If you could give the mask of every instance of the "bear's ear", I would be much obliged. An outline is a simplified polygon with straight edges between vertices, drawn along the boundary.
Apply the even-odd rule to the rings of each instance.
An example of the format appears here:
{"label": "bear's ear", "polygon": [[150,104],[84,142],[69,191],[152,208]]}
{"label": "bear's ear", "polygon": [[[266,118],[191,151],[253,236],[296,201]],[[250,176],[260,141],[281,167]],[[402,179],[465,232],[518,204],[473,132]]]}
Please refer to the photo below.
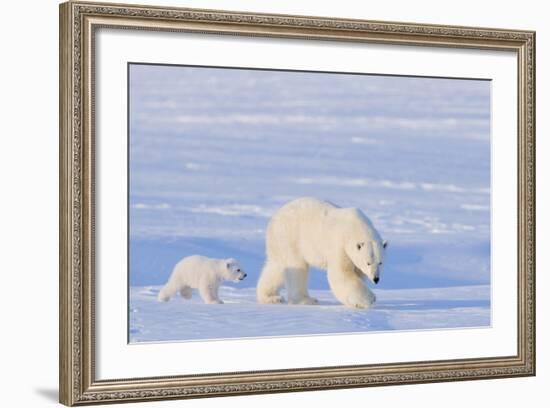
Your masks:
{"label": "bear's ear", "polygon": [[383,248],[386,249],[388,245],[388,241],[384,240],[383,243]]}

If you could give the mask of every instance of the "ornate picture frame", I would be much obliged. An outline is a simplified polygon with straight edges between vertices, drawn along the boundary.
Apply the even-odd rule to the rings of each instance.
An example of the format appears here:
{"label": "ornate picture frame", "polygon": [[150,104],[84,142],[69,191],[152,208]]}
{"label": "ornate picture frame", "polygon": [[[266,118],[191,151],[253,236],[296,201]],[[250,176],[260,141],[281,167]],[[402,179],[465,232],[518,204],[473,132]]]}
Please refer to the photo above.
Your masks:
{"label": "ornate picture frame", "polygon": [[[535,375],[535,32],[526,31],[354,20],[131,5],[72,2],[60,4],[60,304],[59,350],[60,354],[60,402],[69,406],[94,403],[123,402],[327,389],[527,376]],[[348,43],[369,43],[400,46],[429,46],[453,50],[469,49],[513,52],[517,58],[517,192],[517,238],[517,354],[461,359],[334,366],[150,377],[101,379],[96,378],[95,311],[96,300],[95,195],[98,187],[95,174],[95,35],[97,30],[105,27],[124,30],[213,34],[251,37],[334,41]]]}

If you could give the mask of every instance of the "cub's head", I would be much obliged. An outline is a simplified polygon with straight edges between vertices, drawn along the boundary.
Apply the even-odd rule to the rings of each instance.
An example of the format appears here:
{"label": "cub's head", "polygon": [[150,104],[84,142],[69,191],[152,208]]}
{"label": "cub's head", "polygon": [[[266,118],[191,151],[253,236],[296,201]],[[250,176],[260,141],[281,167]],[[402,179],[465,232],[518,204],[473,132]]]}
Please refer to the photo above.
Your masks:
{"label": "cub's head", "polygon": [[345,251],[348,256],[354,265],[375,284],[379,282],[384,263],[385,251],[389,242],[382,239],[368,218],[360,210],[350,209],[346,217],[345,224],[346,222],[345,235],[346,239],[345,244]]}
{"label": "cub's head", "polygon": [[225,268],[223,276],[225,280],[236,282],[243,280],[247,275],[236,260],[231,258],[225,260]]}

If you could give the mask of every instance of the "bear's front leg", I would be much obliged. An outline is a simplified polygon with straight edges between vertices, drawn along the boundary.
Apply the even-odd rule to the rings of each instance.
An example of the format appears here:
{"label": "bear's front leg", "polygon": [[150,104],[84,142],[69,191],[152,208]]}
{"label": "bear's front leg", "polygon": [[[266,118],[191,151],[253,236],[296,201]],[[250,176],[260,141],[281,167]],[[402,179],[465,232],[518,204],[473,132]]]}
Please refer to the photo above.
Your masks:
{"label": "bear's front leg", "polygon": [[366,286],[359,289],[353,289],[348,295],[345,303],[344,304],[349,307],[355,308],[366,309],[370,307],[375,303],[376,299],[375,294]]}
{"label": "bear's front leg", "polygon": [[350,270],[350,271],[334,269],[328,269],[328,278],[331,289],[336,298],[343,304],[348,307],[365,309],[370,307],[376,300],[376,296],[354,272]]}
{"label": "bear's front leg", "polygon": [[205,284],[199,287],[199,293],[201,297],[206,304],[223,304],[223,301],[218,298],[218,288],[217,287],[210,285]]}

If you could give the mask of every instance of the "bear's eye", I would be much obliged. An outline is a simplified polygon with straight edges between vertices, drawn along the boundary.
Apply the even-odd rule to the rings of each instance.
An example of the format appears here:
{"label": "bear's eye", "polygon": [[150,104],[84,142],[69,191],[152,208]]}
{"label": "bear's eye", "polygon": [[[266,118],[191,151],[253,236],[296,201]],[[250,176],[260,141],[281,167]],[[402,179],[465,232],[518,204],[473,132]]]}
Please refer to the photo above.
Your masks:
{"label": "bear's eye", "polygon": [[360,250],[364,244],[362,243],[358,243],[357,245],[357,249]]}
{"label": "bear's eye", "polygon": [[237,272],[241,272],[241,270],[239,269],[237,269]]}

